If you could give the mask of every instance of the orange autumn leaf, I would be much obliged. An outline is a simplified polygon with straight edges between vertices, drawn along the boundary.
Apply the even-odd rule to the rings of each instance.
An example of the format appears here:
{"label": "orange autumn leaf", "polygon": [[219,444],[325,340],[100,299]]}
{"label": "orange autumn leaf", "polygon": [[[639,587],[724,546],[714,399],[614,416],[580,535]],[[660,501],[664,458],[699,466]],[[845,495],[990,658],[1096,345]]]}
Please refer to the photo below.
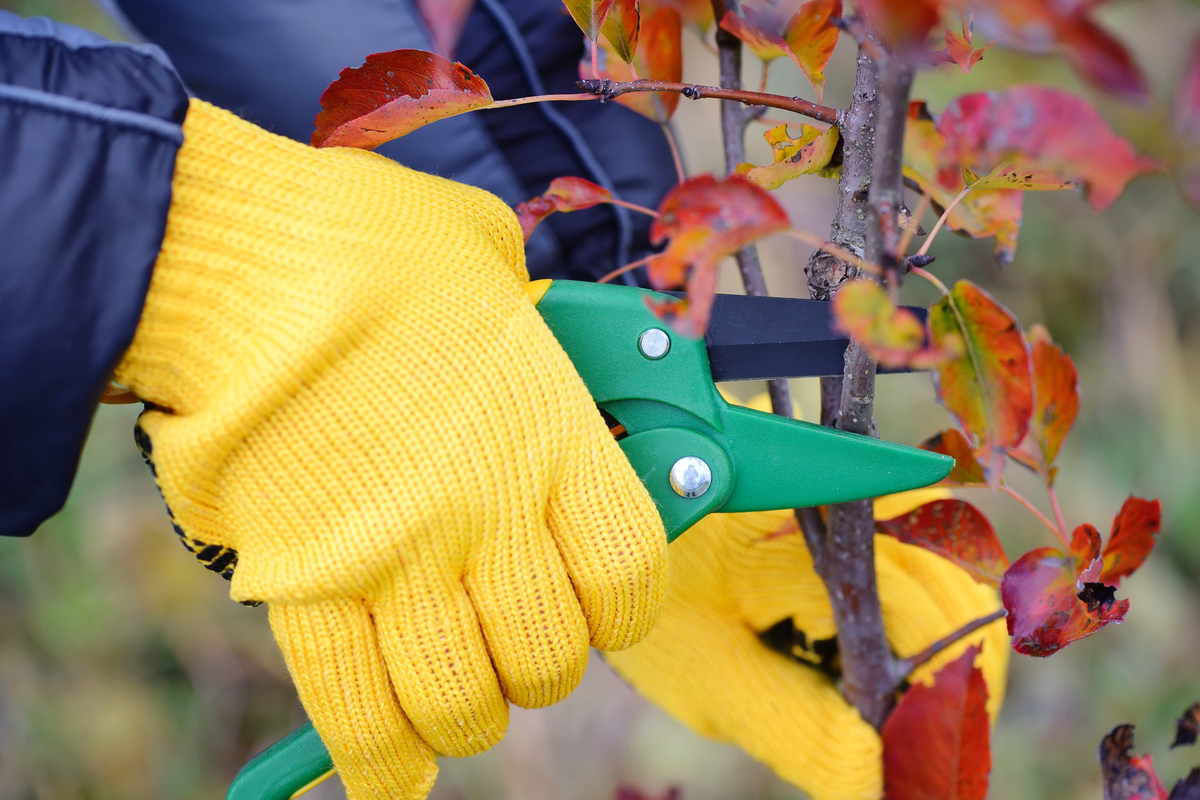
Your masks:
{"label": "orange autumn leaf", "polygon": [[1033,325],[1028,336],[1033,368],[1035,404],[1030,426],[1030,438],[1041,455],[1034,465],[1052,483],[1055,475],[1054,463],[1062,443],[1072,427],[1079,411],[1080,399],[1077,373],[1072,359],[1051,341],[1049,334],[1042,325]]}
{"label": "orange autumn leaf", "polygon": [[941,16],[941,0],[858,0],[856,5],[861,13],[865,16],[872,28],[881,32],[886,40],[894,46],[905,48],[917,48],[923,45],[926,38],[932,29],[939,23]]}
{"label": "orange autumn leaf", "polygon": [[1132,177],[1160,168],[1156,161],[1138,156],[1129,142],[1114,133],[1088,102],[1063,90],[1039,85],[1023,85],[996,92],[967,94],[953,100],[939,119],[937,129],[945,141],[939,157],[939,179],[946,188],[958,180],[963,166],[981,175],[1004,163],[1014,167],[1017,174],[1026,169],[1052,173],[1063,181],[1081,183],[1094,210],[1104,210],[1116,200]]}
{"label": "orange autumn leaf", "polygon": [[832,55],[838,39],[839,31],[830,20],[842,14],[841,0],[811,0],[801,5],[791,17],[786,16],[786,5],[767,5],[761,8],[755,5],[743,4],[740,15],[728,10],[720,22],[720,26],[736,36],[765,63],[783,56],[791,58],[804,73],[813,87],[819,103],[822,99],[825,82],[823,70]]}
{"label": "orange autumn leaf", "polygon": [[621,60],[628,63],[633,60],[638,44],[640,25],[639,0],[615,0],[601,30],[603,36]]}
{"label": "orange autumn leaf", "polygon": [[973,448],[960,431],[952,428],[941,432],[922,443],[920,448],[955,458],[955,467],[943,482],[950,484],[979,484],[987,482],[983,469],[975,457]]}
{"label": "orange autumn leaf", "polygon": [[614,197],[608,190],[590,181],[576,177],[561,177],[553,180],[546,191],[541,195],[518,205],[515,210],[526,242],[541,221],[554,212],[568,212],[590,208],[598,204],[611,201]]}
{"label": "orange autumn leaf", "polygon": [[841,287],[833,297],[833,311],[836,328],[860,342],[881,365],[891,368],[910,367],[917,369],[926,369],[951,357],[958,351],[928,347],[925,326],[910,310],[896,306],[879,284],[871,280],[855,280]]}
{"label": "orange autumn leaf", "polygon": [[963,355],[939,365],[934,372],[939,399],[973,443],[976,457],[983,469],[988,485],[999,485],[1007,451],[1018,446],[1027,433],[1033,408],[1033,390],[1028,352],[1016,318],[980,288],[969,281],[958,281],[950,293],[931,308],[928,322],[934,346],[945,348],[952,337],[960,337]]}
{"label": "orange autumn leaf", "polygon": [[490,105],[493,101],[488,85],[461,63],[451,62],[439,55],[419,50],[398,50],[369,55],[361,68],[345,68],[321,96],[322,111],[317,115],[311,141],[313,147],[343,146],[372,149],[432,122]]}
{"label": "orange autumn leaf", "polygon": [[1142,564],[1153,548],[1161,527],[1162,511],[1160,499],[1148,500],[1131,496],[1127,499],[1114,519],[1112,530],[1102,553],[1103,563],[1102,577],[1106,580],[1117,581],[1131,574]]}
{"label": "orange autumn leaf", "polygon": [[614,5],[614,0],[563,0],[564,4],[579,27],[590,41],[595,42],[599,37],[606,20]]}
{"label": "orange autumn leaf", "polygon": [[982,48],[974,48],[971,40],[948,28],[945,33],[946,52],[949,56],[961,69],[965,75],[981,60],[984,54],[994,43],[990,42]]}
{"label": "orange autumn leaf", "polygon": [[762,237],[789,228],[787,215],[771,195],[746,179],[736,176],[718,179],[708,174],[690,179],[672,189],[665,197],[650,231],[651,243],[657,245],[669,240],[667,248],[647,265],[652,287],[662,291],[686,286],[687,294],[685,301],[668,301],[653,305],[655,311],[684,335],[701,336],[707,325],[716,288],[717,270],[720,260]]}
{"label": "orange autumn leaf", "polygon": [[[682,79],[682,46],[680,13],[669,6],[655,7],[645,3],[641,9],[639,44],[632,63],[639,77],[644,79],[677,82]],[[670,119],[678,105],[680,95],[675,93],[652,92],[634,92],[618,96],[615,101],[657,122],[665,122]],[[602,39],[599,48],[600,77],[618,82],[633,80],[633,72],[628,64],[622,61],[609,41]],[[586,55],[580,65],[580,76],[591,79],[590,55]]]}

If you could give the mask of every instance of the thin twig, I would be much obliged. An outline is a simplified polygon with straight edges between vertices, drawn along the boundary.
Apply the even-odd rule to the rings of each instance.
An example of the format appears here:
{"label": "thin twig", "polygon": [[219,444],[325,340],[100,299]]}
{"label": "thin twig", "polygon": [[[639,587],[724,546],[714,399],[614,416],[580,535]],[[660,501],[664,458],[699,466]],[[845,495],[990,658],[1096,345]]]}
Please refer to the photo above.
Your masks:
{"label": "thin twig", "polygon": [[676,139],[668,123],[660,123],[660,124],[668,144],[673,160],[679,183],[681,184],[686,181],[686,173]]}
{"label": "thin twig", "polygon": [[606,100],[631,92],[667,92],[681,94],[691,99],[713,98],[737,101],[748,105],[765,106],[794,112],[830,124],[837,124],[838,114],[836,109],[812,103],[799,97],[786,97],[779,95],[677,82],[659,81],[644,79],[636,81],[620,82],[603,79],[599,80],[581,80],[576,83],[582,89]]}
{"label": "thin twig", "polygon": [[897,258],[902,259],[906,256],[908,248],[920,227],[920,219],[930,207],[932,201],[930,195],[926,194],[922,194],[921,199],[915,211],[910,214],[910,225],[903,233],[897,249]]}
{"label": "thin twig", "polygon": [[863,271],[876,276],[883,276],[883,268],[867,261],[848,250],[813,234],[795,229],[789,229],[780,232],[797,239],[818,249],[828,253],[858,268]]}
{"label": "thin twig", "polygon": [[652,254],[643,258],[625,265],[614,270],[605,275],[596,281],[598,283],[607,283],[613,279],[623,274],[648,263],[662,254]]}
{"label": "thin twig", "polygon": [[[1029,511],[1065,545],[1069,547],[1069,544],[1052,521],[1026,498],[1018,492],[1005,484],[1001,484],[999,488],[1019,503]],[[961,484],[960,488],[992,488],[988,484],[980,483]]]}
{"label": "thin twig", "polygon": [[1061,535],[1061,540],[1065,543],[1069,539],[1065,522],[1058,501],[1056,494],[1051,484],[1047,480],[1046,487],[1047,493],[1051,507]]}
{"label": "thin twig", "polygon": [[896,663],[898,680],[907,679],[914,670],[930,660],[939,653],[970,634],[983,627],[1007,616],[1007,612],[1003,607],[986,616],[973,620],[952,633],[936,641],[920,652],[908,658],[901,659]]}
{"label": "thin twig", "polygon": [[949,215],[970,190],[971,187],[965,185],[963,189],[945,209],[927,238],[916,255],[925,255],[928,251],[937,235],[947,220]]}

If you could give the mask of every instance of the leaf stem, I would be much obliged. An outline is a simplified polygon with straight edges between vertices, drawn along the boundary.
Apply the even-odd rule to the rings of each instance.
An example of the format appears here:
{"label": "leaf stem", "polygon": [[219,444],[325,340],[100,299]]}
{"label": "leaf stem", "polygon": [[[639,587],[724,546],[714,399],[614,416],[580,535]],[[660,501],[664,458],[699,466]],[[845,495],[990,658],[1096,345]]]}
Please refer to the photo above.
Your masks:
{"label": "leaf stem", "polygon": [[616,269],[605,275],[596,281],[598,283],[608,283],[613,279],[640,266],[645,265],[660,255],[656,253],[630,263]]}
{"label": "leaf stem", "polygon": [[1060,538],[1065,544],[1069,540],[1067,529],[1059,504],[1057,497],[1052,485],[1047,480],[1046,489],[1050,504],[1061,534]]}
{"label": "leaf stem", "polygon": [[911,267],[910,272],[914,275],[921,277],[933,284],[944,295],[949,295],[949,290],[943,282],[933,274],[922,268],[918,267]]}
{"label": "leaf stem", "polygon": [[848,250],[822,238],[808,232],[795,229],[789,229],[780,232],[797,239],[857,267],[863,271],[876,276],[883,276],[882,268],[865,260]]}
{"label": "leaf stem", "polygon": [[573,93],[569,94],[557,94],[532,96],[496,101],[478,110],[486,110],[511,107],[542,102],[571,101],[584,101],[598,99],[596,95],[585,93]]}
{"label": "leaf stem", "polygon": [[908,248],[920,227],[920,219],[930,207],[931,203],[931,196],[923,193],[916,209],[910,216],[910,225],[903,233],[897,249],[896,255],[898,259],[902,259],[906,256]]}
{"label": "leaf stem", "polygon": [[1007,612],[1003,607],[988,615],[971,621],[952,633],[936,641],[920,652],[908,658],[900,659],[897,663],[898,678],[902,680],[908,678],[915,669],[927,662],[939,653],[963,638],[983,627],[1007,616]]}
{"label": "leaf stem", "polygon": [[1000,489],[1017,501],[1038,518],[1059,540],[1063,545],[1069,548],[1069,542],[1065,534],[1065,530],[1061,530],[1026,498],[1017,491],[1005,484],[1001,484]]}
{"label": "leaf stem", "polygon": [[786,97],[774,94],[685,83],[643,79],[635,81],[617,82],[606,79],[577,81],[577,85],[585,91],[606,100],[631,92],[666,92],[682,94],[692,99],[713,98],[737,101],[747,105],[764,106],[790,111],[830,124],[838,124],[838,110],[813,103],[798,97]]}
{"label": "leaf stem", "polygon": [[963,189],[945,209],[926,240],[918,251],[917,255],[925,255],[931,246],[938,233],[945,223],[949,215],[970,190],[971,186],[965,184]]}
{"label": "leaf stem", "polygon": [[658,219],[661,215],[656,211],[644,206],[639,205],[634,203],[614,198],[606,201],[607,203],[624,207],[629,209]]}
{"label": "leaf stem", "polygon": [[668,123],[662,122],[660,124],[668,144],[673,160],[679,183],[681,184],[686,181],[686,173],[676,139]]}

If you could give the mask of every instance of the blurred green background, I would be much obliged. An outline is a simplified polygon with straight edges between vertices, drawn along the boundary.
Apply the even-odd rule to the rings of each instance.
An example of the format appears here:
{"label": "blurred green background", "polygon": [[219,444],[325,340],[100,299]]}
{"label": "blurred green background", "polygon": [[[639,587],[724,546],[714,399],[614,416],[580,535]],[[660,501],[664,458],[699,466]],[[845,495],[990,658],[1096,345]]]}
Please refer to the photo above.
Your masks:
{"label": "blurred green background", "polygon": [[[1101,798],[1095,750],[1103,734],[1122,721],[1138,725],[1138,751],[1150,750],[1168,786],[1200,758],[1196,749],[1167,750],[1176,714],[1200,696],[1200,254],[1200,217],[1184,203],[1171,176],[1140,177],[1105,215],[1097,215],[1074,193],[1027,194],[1017,258],[1003,272],[990,260],[991,243],[942,235],[933,248],[939,277],[974,279],[1011,308],[1026,326],[1042,321],[1077,361],[1084,399],[1079,421],[1060,458],[1059,491],[1068,525],[1089,521],[1107,534],[1113,515],[1129,493],[1164,500],[1164,527],[1159,546],[1142,569],[1121,587],[1132,606],[1126,620],[1045,660],[1013,656],[1007,703],[996,728],[991,797],[1001,800]],[[241,763],[304,719],[261,609],[230,603],[225,582],[198,567],[172,534],[156,491],[132,444],[133,408],[105,406],[99,410],[68,507],[28,540],[0,540],[0,800],[219,798]],[[695,736],[643,701],[595,658],[579,692],[552,710],[514,712],[510,734],[498,748],[472,759],[444,759],[434,799],[602,800],[625,782],[655,793],[676,784],[686,800],[801,797],[737,750]],[[1062,59],[1026,57],[992,49],[969,77],[950,66],[921,72],[913,93],[938,111],[957,93],[1033,81],[1063,86],[1091,98],[1113,127],[1145,152],[1176,164],[1183,153],[1171,137],[1172,99],[1200,24],[1200,5],[1179,0],[1107,3],[1100,16],[1130,47],[1149,77],[1154,100],[1144,109],[1105,97],[1082,85]],[[877,410],[884,437],[914,445],[949,423],[925,375],[882,379]],[[674,123],[691,172],[720,171],[719,130],[713,101],[682,102]],[[797,227],[826,235],[836,186],[815,177],[791,182],[777,193]],[[988,511],[1012,557],[1049,541],[1029,515],[1006,498],[974,491],[969,498]],[[87,0],[0,0],[0,7],[28,16],[47,15],[120,39],[122,32]],[[761,247],[774,293],[804,296],[805,248],[779,237]],[[827,105],[848,103],[854,50],[844,37],[828,69]],[[687,38],[685,80],[715,83],[715,61],[694,37]],[[770,90],[812,97],[799,71],[783,58],[772,67]],[[752,160],[771,159],[758,125],[748,135]],[[1010,480],[1045,508],[1037,484],[1013,469]],[[801,380],[796,392],[810,416],[816,409],[816,386]],[[905,288],[907,302],[928,303],[935,298],[927,286]],[[309,795],[315,800],[343,797],[333,780]],[[740,292],[735,269],[725,269],[722,291]],[[749,64],[746,83],[757,84],[757,65]]]}

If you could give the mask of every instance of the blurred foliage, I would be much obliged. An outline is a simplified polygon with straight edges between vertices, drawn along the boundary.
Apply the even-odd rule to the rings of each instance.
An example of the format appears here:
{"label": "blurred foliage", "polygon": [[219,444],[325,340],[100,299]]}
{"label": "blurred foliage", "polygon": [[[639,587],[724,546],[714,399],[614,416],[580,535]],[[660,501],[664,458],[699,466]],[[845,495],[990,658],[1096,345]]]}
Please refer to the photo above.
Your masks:
{"label": "blurred foliage", "polygon": [[[1200,269],[1200,221],[1167,175],[1137,179],[1113,209],[1096,216],[1075,193],[1028,194],[1016,261],[1001,271],[991,259],[991,242],[940,236],[933,270],[946,281],[968,277],[995,294],[1027,325],[1042,321],[1078,363],[1083,394],[1081,417],[1060,458],[1059,493],[1069,525],[1087,521],[1104,531],[1128,493],[1164,499],[1164,528],[1158,549],[1120,591],[1133,603],[1127,620],[1046,659],[1014,657],[1007,703],[996,728],[992,796],[998,800],[1069,800],[1102,796],[1095,751],[1100,739],[1118,722],[1136,723],[1139,751],[1151,751],[1168,786],[1197,758],[1190,748],[1168,751],[1175,716],[1200,695]],[[243,761],[303,719],[261,610],[230,603],[224,582],[200,568],[178,544],[132,443],[132,409],[106,406],[100,410],[68,508],[28,540],[0,541],[0,798],[217,798]],[[577,694],[550,710],[514,712],[509,735],[498,748],[472,759],[444,759],[434,800],[610,798],[617,783],[632,782],[653,793],[680,784],[683,800],[799,797],[735,749],[702,740],[644,703],[596,659]],[[1177,152],[1170,135],[1171,99],[1191,40],[1200,32],[1200,5],[1184,0],[1131,0],[1105,4],[1101,17],[1130,46],[1149,76],[1155,98],[1147,108],[1131,107],[1083,87],[1064,61],[990,50],[968,77],[951,66],[921,72],[913,92],[937,112],[956,94],[1032,81],[1062,86],[1091,98],[1111,125],[1144,151],[1171,161]],[[877,412],[884,437],[914,445],[947,424],[925,375],[881,379]],[[675,125],[693,173],[721,169],[715,102],[681,102]],[[836,184],[814,177],[790,182],[777,193],[797,226],[824,235],[831,216]],[[1029,515],[1007,499],[976,490],[969,497],[988,513],[1011,554],[1050,542]],[[118,38],[120,31],[86,0],[0,0],[0,7],[26,15],[44,14]],[[762,246],[770,286],[777,293],[804,296],[805,249],[779,237]],[[853,47],[844,36],[827,70],[826,104],[846,105],[853,74]],[[715,60],[695,38],[688,38],[685,81],[716,83]],[[800,70],[780,61],[771,69],[770,90],[812,97]],[[750,161],[770,161],[758,124],[749,130]],[[797,395],[811,417],[817,408],[815,381],[797,381]],[[1040,498],[1037,480],[1013,470],[1009,477],[1029,497]],[[905,287],[905,301],[926,304],[935,298],[926,286]],[[740,292],[735,269],[724,270],[721,291]],[[340,796],[333,784],[311,794],[314,799]],[[750,63],[745,81],[757,86],[757,66]]]}

